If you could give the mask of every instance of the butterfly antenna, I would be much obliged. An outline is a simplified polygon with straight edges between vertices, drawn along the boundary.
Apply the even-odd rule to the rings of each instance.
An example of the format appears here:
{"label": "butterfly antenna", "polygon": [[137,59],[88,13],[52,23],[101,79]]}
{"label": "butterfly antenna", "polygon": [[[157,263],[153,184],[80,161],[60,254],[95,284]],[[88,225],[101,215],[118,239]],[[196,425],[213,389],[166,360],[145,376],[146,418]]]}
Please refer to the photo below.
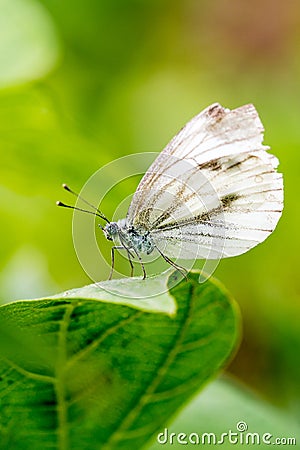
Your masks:
{"label": "butterfly antenna", "polygon": [[[57,201],[56,204],[58,206],[67,208],[83,212],[97,216],[103,219],[103,217],[99,214],[96,212],[94,212],[80,208],[74,206],[68,205],[60,201]],[[103,231],[104,229],[104,227],[103,226],[99,224],[99,226]]]}
{"label": "butterfly antenna", "polygon": [[[100,210],[92,204],[83,198],[77,193],[71,189],[68,185],[64,184],[63,183],[62,187],[73,195],[77,198],[78,198],[83,202],[89,206],[97,212],[96,216],[100,217],[108,223],[110,223],[110,222],[102,212],[101,210]],[[84,212],[88,212],[88,211],[73,207],[73,209],[75,209],[80,210]],[[66,206],[64,207],[68,207],[70,206]],[[63,206],[61,205],[60,205],[58,206]]]}

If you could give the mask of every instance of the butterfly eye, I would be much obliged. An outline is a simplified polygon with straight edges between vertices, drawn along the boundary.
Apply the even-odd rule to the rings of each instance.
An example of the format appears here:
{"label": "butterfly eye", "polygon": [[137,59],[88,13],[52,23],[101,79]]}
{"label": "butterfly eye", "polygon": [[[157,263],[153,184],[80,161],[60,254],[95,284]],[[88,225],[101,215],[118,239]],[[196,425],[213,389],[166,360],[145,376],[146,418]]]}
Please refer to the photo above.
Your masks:
{"label": "butterfly eye", "polygon": [[105,235],[108,240],[113,241],[113,238],[118,235],[119,229],[118,224],[115,222],[110,222],[104,227],[103,231]]}

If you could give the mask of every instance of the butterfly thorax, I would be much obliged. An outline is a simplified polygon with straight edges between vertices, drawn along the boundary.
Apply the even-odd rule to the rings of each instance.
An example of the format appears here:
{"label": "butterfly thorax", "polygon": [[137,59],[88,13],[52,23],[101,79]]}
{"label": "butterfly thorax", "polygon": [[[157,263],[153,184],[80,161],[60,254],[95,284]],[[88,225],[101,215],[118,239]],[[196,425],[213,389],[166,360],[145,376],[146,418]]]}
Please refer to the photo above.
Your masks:
{"label": "butterfly thorax", "polygon": [[132,249],[139,253],[144,253],[149,254],[153,251],[155,247],[151,237],[150,232],[143,227],[128,226],[126,219],[122,219],[117,222],[111,222],[107,224],[104,228],[104,233],[107,239],[113,241],[119,241],[121,245],[128,249]]}

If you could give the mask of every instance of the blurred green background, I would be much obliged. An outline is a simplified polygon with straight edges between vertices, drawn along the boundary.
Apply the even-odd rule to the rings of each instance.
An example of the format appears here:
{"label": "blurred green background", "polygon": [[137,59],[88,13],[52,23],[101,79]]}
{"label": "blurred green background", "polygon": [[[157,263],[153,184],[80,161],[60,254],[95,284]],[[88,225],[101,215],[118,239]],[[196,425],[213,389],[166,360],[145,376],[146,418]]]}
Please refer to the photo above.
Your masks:
{"label": "blurred green background", "polygon": [[[1,200],[0,293],[2,302],[49,295],[90,282],[77,260],[72,241],[71,214],[55,207],[55,200],[71,201],[61,190],[61,183],[66,182],[78,190],[97,169],[118,157],[136,152],[160,151],[169,140],[192,116],[216,100],[230,109],[251,102],[256,106],[266,129],[265,140],[279,160],[285,183],[285,210],[277,229],[267,241],[243,256],[222,261],[215,274],[230,290],[241,306],[244,326],[243,343],[229,370],[272,402],[300,417],[300,387],[299,222],[299,201],[300,127],[299,123],[300,79],[300,5],[297,1],[267,0],[163,0],[88,0],[78,2],[55,0],[0,0],[0,102]],[[113,200],[104,213],[111,218],[114,208]]]}

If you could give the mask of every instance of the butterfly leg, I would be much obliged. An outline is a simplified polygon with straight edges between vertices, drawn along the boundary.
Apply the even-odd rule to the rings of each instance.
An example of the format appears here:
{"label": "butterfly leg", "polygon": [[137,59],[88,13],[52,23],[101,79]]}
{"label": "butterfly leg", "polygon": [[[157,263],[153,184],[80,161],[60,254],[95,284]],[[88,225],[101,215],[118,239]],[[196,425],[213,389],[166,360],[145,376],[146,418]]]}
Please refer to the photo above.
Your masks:
{"label": "butterfly leg", "polygon": [[113,246],[111,249],[111,269],[110,274],[108,279],[111,280],[112,278],[113,273],[114,269],[115,259],[115,250],[120,250],[126,248],[123,246]]}
{"label": "butterfly leg", "polygon": [[187,275],[188,271],[183,267],[179,265],[174,262],[160,251],[157,247],[155,247],[160,254],[164,259],[164,260],[181,273],[185,279],[187,279]]}
{"label": "butterfly leg", "polygon": [[131,258],[135,256],[133,255],[132,254],[127,248],[126,251],[127,249],[128,259],[131,269],[131,272],[130,276],[133,277],[134,270],[134,266],[133,265],[132,260]]}
{"label": "butterfly leg", "polygon": [[138,258],[143,272],[143,279],[146,279],[146,273],[144,265],[142,260],[140,256],[136,250],[134,250],[136,255],[137,255]]}

